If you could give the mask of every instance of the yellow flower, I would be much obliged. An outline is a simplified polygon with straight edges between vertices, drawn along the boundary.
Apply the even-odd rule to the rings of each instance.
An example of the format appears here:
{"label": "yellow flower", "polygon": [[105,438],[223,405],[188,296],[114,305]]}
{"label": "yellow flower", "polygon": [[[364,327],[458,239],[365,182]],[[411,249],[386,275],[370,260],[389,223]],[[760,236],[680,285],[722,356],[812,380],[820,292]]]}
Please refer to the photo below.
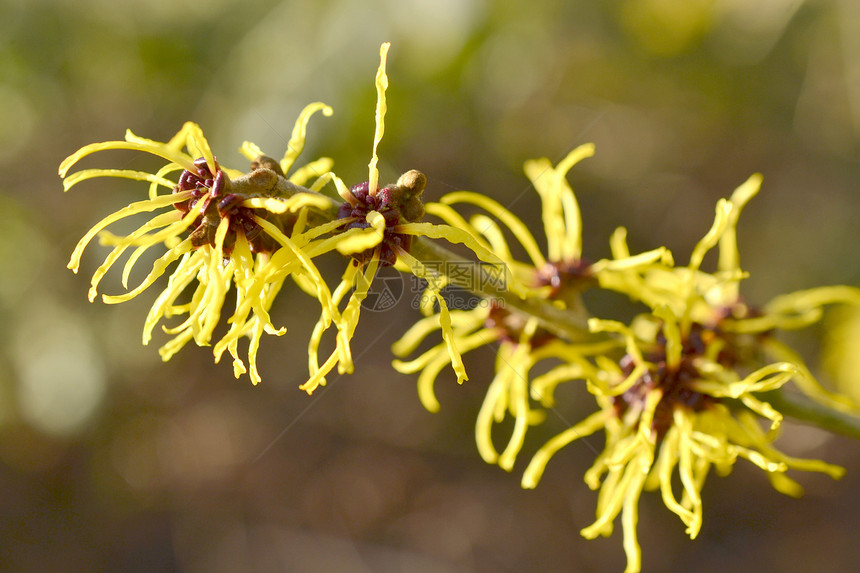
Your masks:
{"label": "yellow flower", "polygon": [[[766,401],[767,392],[776,390],[791,380],[809,397],[845,412],[854,410],[848,399],[823,390],[794,351],[774,339],[774,330],[803,327],[820,319],[822,305],[833,303],[860,304],[860,290],[847,287],[829,287],[778,297],[760,312],[749,308],[739,297],[739,282],[746,274],[740,269],[735,230],[741,209],[759,189],[761,178],[756,175],[736,190],[731,199],[719,201],[714,225],[693,251],[688,267],[647,267],[614,277],[617,287],[652,308],[628,326],[615,321],[590,319],[591,331],[615,334],[624,340],[626,355],[616,363],[603,359],[580,369],[601,410],[550,440],[534,456],[521,479],[524,488],[535,488],[550,458],[563,446],[602,429],[606,434],[606,446],[584,478],[588,486],[599,490],[596,521],[580,533],[587,538],[611,535],[615,518],[621,513],[628,572],[641,570],[641,555],[636,533],[639,499],[643,491],[659,489],[665,505],[680,517],[693,539],[703,524],[701,490],[712,465],[722,476],[730,472],[737,458],[743,458],[763,469],[777,491],[798,497],[803,489],[784,474],[789,469],[824,472],[837,479],[845,470],[823,462],[789,457],[773,447],[783,416]],[[699,270],[705,254],[719,244],[718,272],[709,274]],[[681,486],[680,500],[676,494],[672,479],[677,470]],[[766,431],[759,426],[759,416],[771,424]]]}
{"label": "yellow flower", "polygon": [[384,132],[384,119],[387,108],[385,93],[388,85],[386,66],[389,43],[384,43],[380,50],[380,63],[376,77],[377,100],[372,158],[369,164],[369,180],[348,188],[336,175],[331,177],[344,203],[338,209],[339,234],[310,245],[309,252],[334,249],[353,258],[334,294],[335,305],[340,304],[348,292],[353,291],[338,321],[338,346],[320,365],[319,349],[322,336],[327,327],[325,314],[317,323],[310,345],[310,379],[301,387],[309,393],[325,383],[325,375],[337,365],[339,373],[352,372],[354,365],[348,346],[358,323],[361,305],[379,266],[393,266],[400,271],[409,273],[428,281],[428,303],[421,309],[427,314],[432,313],[434,303],[439,306],[439,314],[434,318],[441,327],[448,363],[453,363],[459,383],[467,379],[451,323],[451,314],[440,292],[446,284],[446,277],[440,276],[410,252],[416,238],[443,239],[453,243],[463,243],[483,261],[492,265],[503,266],[502,260],[467,232],[454,226],[419,222],[426,212],[421,198],[427,178],[416,170],[407,171],[392,185],[380,187],[377,149]]}
{"label": "yellow flower", "polygon": [[[495,376],[489,387],[476,423],[476,443],[483,459],[510,471],[522,446],[527,427],[544,420],[545,412],[532,406],[530,398],[549,408],[553,405],[552,389],[562,381],[581,377],[587,357],[606,352],[619,344],[612,340],[572,344],[563,342],[547,329],[553,326],[505,306],[504,301],[485,299],[473,310],[452,312],[449,320],[442,313],[422,319],[391,348],[396,356],[404,357],[414,352],[425,338],[435,330],[442,330],[443,342],[410,361],[394,360],[393,365],[400,373],[418,373],[418,395],[424,407],[435,413],[440,407],[434,392],[435,379],[444,367],[451,363],[460,380],[465,370],[459,356],[448,350],[454,346],[465,352],[496,341],[500,342]],[[482,249],[499,257],[510,272],[506,286],[525,299],[545,300],[584,319],[586,314],[580,294],[604,275],[626,274],[635,270],[671,263],[671,254],[663,248],[634,256],[627,255],[590,264],[582,258],[581,215],[575,195],[566,178],[572,166],[595,153],[592,143],[575,148],[555,167],[547,158],[525,162],[524,170],[540,197],[542,217],[546,238],[546,256],[525,223],[498,202],[478,193],[461,191],[444,195],[439,202],[426,204],[427,212],[464,231],[473,239],[472,250]],[[507,444],[499,454],[491,438],[494,424],[502,422],[508,412],[514,419],[514,429]],[[540,361],[560,358],[563,362],[529,385],[529,372]],[[517,261],[512,255],[506,232],[500,224],[518,241],[529,258],[528,262]],[[453,206],[470,203],[486,212],[475,214],[467,222]]]}
{"label": "yellow flower", "polygon": [[[237,348],[239,338],[249,336],[248,358],[252,382],[261,381],[255,362],[262,333],[281,335],[286,329],[273,327],[268,312],[287,275],[311,289],[328,317],[337,313],[332,296],[305,248],[324,220],[333,220],[337,203],[317,192],[328,179],[319,177],[309,189],[301,187],[317,174],[330,169],[332,161],[324,158],[311,163],[285,178],[304,145],[307,123],[316,110],[331,116],[331,109],[319,102],[306,107],[297,120],[286,154],[280,162],[264,157],[256,146],[246,142],[241,151],[253,161],[250,174],[219,166],[199,126],[189,122],[167,143],[141,138],[128,131],[124,140],[87,145],[63,161],[59,169],[66,190],[82,181],[96,177],[116,177],[149,182],[149,196],[102,219],[77,243],[68,266],[77,273],[84,249],[97,234],[102,244],[114,247],[92,277],[89,298],[94,301],[100,281],[124,253],[132,249],[122,271],[122,286],[127,289],[131,272],[142,255],[151,248],[162,246],[165,250],[139,285],[120,295],[102,295],[108,305],[133,299],[148,288],[172,267],[166,288],[158,295],[144,323],[143,344],[149,343],[156,323],[175,316],[185,317],[178,325],[163,329],[174,337],[158,350],[166,361],[191,340],[201,346],[209,345],[222,314],[225,297],[233,284],[236,288],[236,308],[228,318],[229,330],[215,345],[216,360],[228,349],[234,359],[234,372],[237,377],[247,370]],[[96,151],[124,149],[146,152],[164,158],[169,162],[155,173],[110,169],[87,169],[69,174],[69,169],[84,157]],[[132,216],[161,211],[128,235],[118,236],[105,230],[109,225]],[[181,172],[176,183],[166,177],[174,172]],[[279,272],[272,272],[273,260],[277,260]]]}
{"label": "yellow flower", "polygon": [[[618,346],[616,341],[610,340],[573,344],[562,341],[539,327],[535,317],[526,319],[490,301],[483,301],[472,310],[455,310],[450,313],[454,344],[464,353],[494,342],[499,343],[494,376],[488,387],[485,398],[476,420],[476,445],[481,456],[487,463],[496,464],[508,471],[512,470],[517,456],[523,445],[528,426],[544,422],[546,411],[531,404],[536,400],[546,409],[554,406],[554,388],[563,381],[582,378],[590,356],[599,356]],[[418,373],[418,395],[423,405],[431,412],[436,412],[441,408],[434,392],[434,383],[441,370],[452,362],[444,341],[409,361],[394,360],[394,367],[401,373]],[[391,347],[396,356],[405,356],[414,352],[429,335],[441,328],[438,315],[420,320]],[[508,413],[514,418],[514,427],[503,449],[497,450],[492,437],[494,424],[502,422]],[[530,381],[530,370],[542,360],[563,361]]]}
{"label": "yellow flower", "polygon": [[[263,333],[282,335],[286,329],[273,326],[268,313],[285,280],[290,276],[301,290],[320,301],[321,313],[309,341],[309,379],[300,387],[310,393],[325,381],[325,375],[336,366],[341,373],[353,371],[350,343],[358,322],[362,302],[380,265],[393,265],[435,282],[435,278],[409,252],[413,236],[419,235],[470,244],[473,239],[458,229],[418,222],[424,214],[421,196],[427,179],[415,170],[405,173],[395,184],[378,188],[377,149],[384,131],[387,43],[382,45],[376,83],[378,102],[369,181],[349,188],[331,171],[332,161],[323,157],[286,176],[303,148],[309,119],[317,110],[331,116],[332,109],[318,102],[310,105],[298,116],[284,159],[275,162],[253,143],[245,142],[240,150],[252,163],[252,171],[246,174],[219,166],[199,126],[189,122],[167,143],[143,139],[127,131],[125,140],[88,145],[65,160],[59,168],[66,189],[92,177],[119,177],[150,182],[148,199],[132,204],[103,219],[84,236],[73,253],[69,266],[77,273],[83,250],[96,235],[113,249],[93,276],[89,297],[94,300],[100,280],[128,249],[134,247],[121,274],[125,289],[134,265],[147,250],[160,245],[166,249],[141,284],[122,295],[102,296],[106,303],[119,303],[138,296],[171,268],[167,286],[155,301],[144,324],[143,344],[149,343],[154,326],[162,319],[184,316],[182,323],[164,330],[174,337],[159,350],[166,361],[192,339],[199,345],[209,345],[231,285],[236,285],[236,308],[228,318],[229,331],[213,345],[216,363],[226,350],[232,355],[236,377],[247,371],[237,347],[241,338],[249,337],[248,360],[253,383],[261,381],[255,361]],[[69,169],[86,155],[111,148],[144,151],[169,161],[155,173],[109,169],[90,169],[68,174]],[[338,286],[331,291],[312,260],[332,250],[352,258]],[[166,209],[126,236],[115,236],[104,229],[113,223],[131,216]],[[319,355],[323,335],[332,325],[336,328],[335,349],[321,364]],[[344,203],[318,193],[329,182],[333,182]],[[176,183],[166,176],[181,170]],[[487,259],[500,265],[499,258],[483,253]],[[300,187],[314,179],[309,188]]]}
{"label": "yellow flower", "polygon": [[[426,205],[427,212],[440,218],[449,224],[465,230],[481,245],[500,257],[514,274],[515,282],[511,286],[526,296],[552,299],[557,306],[571,308],[576,312],[581,306],[579,294],[603,275],[653,264],[671,264],[671,256],[667,249],[661,248],[634,256],[617,256],[615,260],[605,260],[591,265],[582,255],[582,218],[576,197],[567,180],[567,174],[573,166],[594,154],[594,145],[589,143],[575,148],[555,166],[546,158],[525,161],[524,171],[540,197],[542,219],[546,240],[546,256],[542,251],[536,239],[524,222],[497,201],[479,193],[464,191],[453,192],[442,197],[439,202]],[[528,262],[517,261],[512,255],[505,232],[496,221],[497,219],[518,241],[529,258]],[[452,206],[459,204],[470,204],[485,210],[489,216],[479,213],[466,220]]]}

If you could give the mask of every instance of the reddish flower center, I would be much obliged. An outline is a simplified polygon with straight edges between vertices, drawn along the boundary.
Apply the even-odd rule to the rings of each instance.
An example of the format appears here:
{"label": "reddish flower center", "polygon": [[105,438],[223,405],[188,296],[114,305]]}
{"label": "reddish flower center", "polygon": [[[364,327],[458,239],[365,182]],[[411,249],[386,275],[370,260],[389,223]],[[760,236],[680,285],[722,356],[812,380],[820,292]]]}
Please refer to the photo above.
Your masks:
{"label": "reddish flower center", "polygon": [[376,211],[383,216],[385,223],[385,228],[382,241],[379,246],[352,255],[355,260],[362,264],[367,262],[373,257],[375,250],[379,250],[380,266],[390,266],[395,264],[398,250],[410,251],[413,236],[395,232],[393,228],[408,221],[402,213],[402,194],[397,186],[389,186],[381,189],[374,195],[369,194],[369,182],[362,182],[349,189],[354,200],[345,202],[339,209],[336,217],[345,221],[342,231],[357,228],[370,228],[367,217],[371,212]]}
{"label": "reddish flower center", "polygon": [[239,206],[248,197],[230,192],[231,181],[215,162],[216,173],[213,174],[204,158],[198,158],[194,162],[196,172],[183,171],[173,193],[192,191],[192,198],[174,205],[184,216],[202,200],[203,204],[201,215],[192,223],[193,229],[189,235],[195,248],[208,244],[214,246],[217,229],[222,219],[227,218],[230,223],[223,245],[225,254],[229,255],[235,242],[237,232],[241,232],[247,239],[253,252],[274,252],[280,246],[263,231],[253,217],[254,209]]}

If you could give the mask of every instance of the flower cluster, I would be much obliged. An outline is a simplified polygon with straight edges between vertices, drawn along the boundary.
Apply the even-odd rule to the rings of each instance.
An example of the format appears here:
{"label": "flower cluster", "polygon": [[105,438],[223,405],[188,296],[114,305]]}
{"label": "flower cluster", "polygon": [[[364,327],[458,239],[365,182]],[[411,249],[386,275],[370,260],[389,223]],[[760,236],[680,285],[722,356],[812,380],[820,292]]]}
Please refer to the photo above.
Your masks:
{"label": "flower cluster", "polygon": [[[860,288],[827,287],[780,296],[759,310],[743,302],[738,285],[747,274],[740,268],[736,232],[740,211],[758,191],[762,178],[756,174],[736,190],[730,199],[718,202],[714,224],[694,249],[687,266],[678,266],[664,247],[632,256],[626,244],[626,229],[620,228],[611,237],[612,258],[591,263],[582,258],[580,211],[566,177],[571,166],[594,151],[588,144],[574,150],[554,168],[547,159],[526,162],[525,171],[540,196],[547,244],[546,257],[524,223],[491,198],[459,191],[426,206],[427,212],[467,230],[476,240],[500,256],[527,288],[527,295],[584,318],[591,336],[580,339],[560,335],[551,323],[495,301],[452,316],[455,342],[462,352],[495,342],[499,345],[495,371],[476,421],[476,445],[483,459],[510,471],[523,447],[528,426],[543,422],[555,405],[555,389],[561,383],[582,380],[596,399],[597,412],[551,439],[534,454],[522,477],[523,488],[535,488],[553,455],[569,443],[602,430],[606,435],[606,446],[584,478],[590,488],[599,490],[596,521],[581,531],[586,538],[611,535],[615,519],[621,514],[629,572],[641,570],[641,556],[636,534],[638,501],[643,491],[659,489],[665,505],[685,522],[689,536],[696,537],[702,524],[701,489],[712,465],[724,476],[740,457],[763,469],[777,491],[799,496],[803,489],[786,475],[788,469],[819,471],[838,479],[844,470],[823,462],[789,457],[773,447],[783,416],[766,401],[769,393],[792,381],[809,398],[838,411],[857,412],[851,400],[823,389],[797,354],[777,339],[778,330],[802,328],[820,320],[822,306],[839,303],[860,305]],[[626,295],[649,309],[629,323],[589,317],[580,294],[597,286]],[[433,412],[441,408],[432,390],[437,376],[450,361],[441,343],[409,361],[394,360],[394,368],[404,373],[419,372],[418,389],[423,405]],[[433,315],[417,323],[392,347],[396,356],[407,357],[441,324]],[[514,427],[501,453],[495,448],[493,427],[511,416]],[[515,236],[529,257],[528,263],[513,260],[506,236]],[[465,220],[451,205],[468,202],[487,211]],[[720,254],[715,273],[700,269],[706,254],[716,247]],[[529,376],[538,362],[548,365],[540,376]],[[680,476],[680,497],[674,490],[673,475]]]}
{"label": "flower cluster", "polygon": [[[89,298],[94,301],[100,281],[124,253],[133,248],[122,270],[122,286],[127,289],[133,267],[146,251],[156,246],[164,249],[140,284],[122,295],[102,295],[103,301],[110,304],[128,301],[152,286],[171,267],[168,283],[155,300],[144,323],[143,344],[150,342],[153,329],[163,319],[182,317],[181,323],[163,330],[174,337],[158,351],[166,361],[190,341],[202,346],[211,344],[231,283],[236,285],[236,310],[228,317],[229,331],[214,344],[217,359],[227,349],[233,357],[236,376],[247,371],[244,361],[239,357],[237,343],[242,336],[250,337],[248,359],[252,381],[259,382],[255,356],[263,333],[282,335],[286,329],[274,327],[269,317],[270,305],[290,274],[298,282],[314,286],[325,315],[332,318],[337,312],[329,293],[307,251],[314,234],[306,228],[309,220],[323,219],[336,208],[332,200],[317,192],[326,179],[318,176],[309,189],[300,186],[331,166],[331,160],[321,158],[285,178],[304,145],[306,126],[312,114],[319,110],[330,116],[331,109],[321,104],[311,104],[299,115],[288,150],[280,163],[263,156],[253,144],[246,143],[241,150],[252,158],[255,169],[246,174],[220,166],[199,126],[189,122],[167,143],[143,139],[128,131],[124,140],[87,145],[65,160],[59,167],[66,191],[77,183],[95,177],[119,177],[149,182],[149,198],[134,203],[102,219],[78,242],[68,266],[77,273],[84,249],[97,234],[102,244],[114,247],[92,276]],[[109,169],[86,169],[69,174],[69,169],[88,154],[111,149],[128,149],[152,154],[170,161],[155,173]],[[104,228],[127,217],[163,210],[127,235],[117,237]],[[177,183],[165,177],[180,171]]]}
{"label": "flower cluster", "polygon": [[[567,177],[572,167],[595,153],[591,143],[577,147],[555,166],[547,158],[525,162],[525,173],[539,196],[545,237],[539,241],[524,222],[498,202],[480,193],[456,191],[426,205],[422,199],[428,179],[417,170],[408,171],[390,185],[380,185],[377,150],[385,129],[388,43],[382,45],[376,80],[376,121],[368,180],[348,187],[332,170],[333,160],[323,157],[295,169],[313,114],[333,115],[330,107],[315,102],[300,112],[283,158],[277,161],[248,141],[239,149],[251,164],[247,172],[221,166],[198,125],[189,122],[167,143],[127,134],[124,140],[87,145],[60,164],[65,189],[95,177],[125,178],[149,183],[148,197],[105,217],[85,234],[74,250],[68,268],[79,271],[84,250],[95,237],[111,249],[92,277],[89,300],[95,300],[101,280],[126,255],[120,279],[126,293],[101,296],[109,304],[132,300],[168,275],[144,322],[143,344],[150,342],[157,324],[172,338],[158,351],[166,361],[190,342],[212,347],[216,363],[228,351],[236,378],[245,373],[259,383],[257,355],[264,334],[282,335],[287,329],[274,325],[269,313],[287,281],[319,303],[320,315],[308,339],[308,379],[299,387],[311,394],[336,367],[339,373],[353,372],[352,342],[363,302],[380,267],[389,266],[427,280],[421,318],[393,347],[396,371],[418,375],[418,396],[428,411],[440,410],[434,387],[441,371],[451,365],[460,384],[468,379],[462,354],[489,344],[499,345],[495,370],[476,420],[475,438],[480,457],[511,472],[525,446],[529,427],[544,422],[555,406],[557,386],[580,381],[593,396],[597,408],[586,419],[562,431],[535,452],[523,473],[522,487],[534,489],[555,453],[573,441],[603,430],[607,444],[585,475],[586,485],[598,491],[596,521],[581,532],[584,537],[608,536],[620,515],[630,573],[642,569],[637,529],[639,499],[644,491],[659,490],[665,505],[681,519],[691,537],[698,535],[703,519],[701,490],[712,467],[723,476],[742,458],[763,469],[777,491],[798,496],[802,488],[785,474],[789,470],[819,471],[838,479],[844,470],[821,461],[792,458],[773,447],[783,419],[770,398],[790,381],[809,399],[836,412],[857,413],[852,400],[823,389],[797,353],[778,339],[779,331],[806,327],[821,320],[823,306],[837,304],[860,306],[860,288],[826,287],[779,296],[760,308],[748,304],[740,294],[741,270],[736,228],[743,207],[759,190],[762,176],[754,175],[717,206],[714,222],[682,267],[665,247],[631,255],[623,227],[610,237],[611,258],[593,262],[583,256],[581,211]],[[449,309],[444,291],[459,278],[432,263],[455,255],[436,244],[437,239],[460,244],[502,276],[504,287],[468,285],[484,302],[469,310]],[[91,153],[120,149],[145,152],[168,161],[154,172],[119,169],[69,169]],[[596,288],[617,292],[646,308],[629,323],[590,315],[582,293]],[[345,270],[333,289],[317,267],[316,259],[327,254],[344,258]],[[143,279],[130,289],[128,285],[138,261],[152,249],[159,251]],[[106,227],[125,219],[144,215],[149,218],[128,234],[113,234]],[[716,249],[719,259],[713,272],[702,269],[706,254]],[[335,343],[328,356],[321,352],[324,335],[332,329]],[[437,331],[442,339],[419,355],[408,359]],[[502,448],[497,443],[502,424],[512,428]],[[246,359],[241,358],[238,344],[247,337]],[[439,224],[422,221],[426,214],[441,220]],[[517,260],[513,250],[526,252],[527,260]]]}
{"label": "flower cluster", "polygon": [[[158,351],[166,361],[192,340],[199,346],[212,345],[216,329],[226,315],[227,333],[214,341],[215,362],[226,352],[231,353],[236,378],[247,372],[256,385],[261,379],[257,366],[257,354],[263,333],[282,335],[287,329],[274,326],[268,313],[288,278],[320,304],[320,316],[309,341],[309,379],[300,387],[310,393],[325,382],[325,376],[336,367],[341,374],[354,369],[350,343],[358,323],[362,303],[379,266],[392,265],[424,277],[427,270],[409,253],[414,235],[469,243],[469,235],[452,227],[419,222],[424,213],[421,197],[427,179],[415,169],[401,176],[395,184],[379,188],[377,148],[384,131],[387,44],[382,45],[376,81],[377,94],[376,125],[368,181],[349,188],[332,172],[333,160],[323,157],[294,170],[294,163],[304,148],[309,120],[317,111],[331,117],[333,109],[321,103],[309,104],[299,115],[283,158],[278,162],[249,141],[239,149],[250,160],[250,171],[244,172],[220,165],[198,125],[189,122],[168,142],[151,141],[127,132],[124,140],[87,145],[63,161],[59,170],[66,190],[81,182],[96,177],[115,177],[149,182],[149,196],[102,219],[77,243],[68,266],[77,273],[85,247],[96,237],[112,249],[93,275],[88,298],[94,301],[101,278],[130,250],[122,271],[123,294],[101,296],[107,304],[126,302],[153,286],[162,275],[169,274],[167,284],[155,300],[144,323],[143,344],[149,344],[155,326],[163,320],[180,317],[179,323],[162,329],[173,337]],[[120,149],[145,152],[167,160],[157,172],[95,168],[70,173],[71,168],[90,153]],[[313,260],[332,251],[347,257],[347,265],[338,285],[331,289]],[[140,258],[152,247],[162,251],[143,280],[133,288],[127,287],[133,270]],[[127,235],[114,235],[105,228],[131,216],[159,212]],[[333,326],[335,330],[335,349],[326,357],[319,356],[323,334]],[[235,310],[224,312],[225,301],[230,290],[235,290]],[[239,340],[248,337],[247,366],[238,351]],[[328,193],[327,184],[333,183],[337,193]],[[179,172],[176,181],[168,177]]]}

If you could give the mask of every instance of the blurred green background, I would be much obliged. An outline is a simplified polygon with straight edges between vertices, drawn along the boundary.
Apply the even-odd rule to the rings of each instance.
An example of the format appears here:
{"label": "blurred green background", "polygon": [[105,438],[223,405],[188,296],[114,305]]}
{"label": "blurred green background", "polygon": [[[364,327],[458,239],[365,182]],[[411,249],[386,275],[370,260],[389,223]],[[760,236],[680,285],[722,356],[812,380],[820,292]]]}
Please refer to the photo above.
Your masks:
{"label": "blurred green background", "polygon": [[[520,169],[524,160],[545,155],[556,161],[581,142],[595,141],[598,155],[576,167],[571,177],[584,212],[586,256],[607,256],[607,237],[618,224],[627,226],[634,251],[667,244],[682,263],[712,220],[714,203],[757,170],[765,175],[764,189],[741,217],[740,236],[748,300],[760,303],[781,292],[825,284],[860,284],[860,186],[860,4],[853,0],[632,0],[551,2],[539,0],[210,1],[166,0],[0,0],[0,467],[0,572],[514,571],[621,571],[624,563],[620,528],[610,540],[586,541],[577,532],[592,521],[596,497],[581,481],[601,440],[570,446],[554,459],[537,491],[521,491],[518,478],[532,451],[565,425],[557,416],[531,435],[513,475],[482,463],[474,447],[473,422],[492,371],[492,348],[467,358],[471,381],[458,388],[449,372],[439,378],[440,414],[424,412],[415,395],[415,379],[391,371],[388,347],[417,316],[405,296],[393,313],[364,313],[356,336],[357,371],[309,397],[296,388],[303,380],[310,307],[282,295],[273,318],[291,329],[285,337],[264,339],[261,352],[262,386],[234,380],[228,363],[212,366],[210,349],[188,348],[166,364],[138,341],[152,292],[117,307],[86,303],[87,280],[105,252],[93,244],[77,278],[64,267],[75,242],[98,219],[146,193],[142,185],[92,180],[63,195],[56,168],[63,158],[86,143],[121,138],[127,127],[142,136],[166,141],[188,119],[201,124],[222,164],[245,168],[237,149],[245,138],[280,156],[300,108],[319,99],[335,107],[334,117],[312,119],[304,160],[327,154],[347,184],[365,179],[373,128],[374,78],[380,42],[391,40],[389,110],[380,156],[384,182],[413,167],[427,174],[429,199],[459,188],[491,194],[538,228],[537,201]],[[809,571],[855,571],[860,559],[857,512],[860,508],[860,448],[856,442],[788,423],[780,445],[791,454],[822,458],[850,469],[841,483],[814,474],[797,476],[808,492],[799,502],[774,492],[760,471],[742,462],[727,480],[712,476],[704,490],[706,524],[694,543],[654,493],[643,497],[639,529],[646,571]],[[138,168],[149,164],[144,157],[102,154],[91,165]],[[563,407],[569,421],[590,413],[588,400]],[[816,366],[816,333],[798,340]],[[601,313],[613,313],[612,303],[597,300]]]}

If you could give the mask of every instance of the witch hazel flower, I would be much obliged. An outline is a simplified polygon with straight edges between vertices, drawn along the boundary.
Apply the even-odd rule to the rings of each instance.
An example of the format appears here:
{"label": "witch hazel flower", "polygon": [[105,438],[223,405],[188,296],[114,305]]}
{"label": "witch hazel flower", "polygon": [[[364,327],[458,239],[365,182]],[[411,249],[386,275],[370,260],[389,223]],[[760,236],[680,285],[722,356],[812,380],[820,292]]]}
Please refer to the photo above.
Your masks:
{"label": "witch hazel flower", "polygon": [[[375,81],[377,90],[376,123],[368,181],[348,187],[336,175],[331,177],[343,202],[337,212],[338,233],[320,243],[319,248],[333,248],[353,259],[345,271],[341,282],[335,289],[337,304],[349,291],[353,293],[346,304],[337,336],[346,340],[351,339],[359,320],[361,304],[379,267],[390,266],[427,281],[428,303],[422,306],[422,312],[431,316],[435,305],[439,310],[434,319],[441,329],[445,351],[461,383],[467,379],[452,324],[452,315],[441,292],[447,283],[447,278],[439,274],[413,253],[416,241],[442,240],[463,244],[482,261],[508,272],[503,260],[468,232],[454,225],[429,223],[421,221],[426,212],[421,198],[428,180],[417,170],[406,171],[394,184],[380,186],[377,149],[384,133],[384,120],[387,106],[385,93],[388,85],[386,67],[389,44],[385,43],[380,48],[380,62]],[[353,368],[352,357],[344,352],[349,346],[341,343],[321,364],[319,356],[320,339],[326,328],[321,317],[311,339],[310,356],[311,379],[301,387],[310,393],[325,382],[325,375],[337,365],[340,373],[351,372]]]}
{"label": "witch hazel flower", "polygon": [[[614,519],[621,515],[628,573],[641,570],[641,550],[637,539],[638,503],[643,491],[659,490],[665,505],[682,520],[691,539],[697,537],[703,522],[702,488],[711,468],[726,476],[738,460],[743,459],[763,470],[775,489],[787,495],[800,496],[803,488],[785,474],[790,470],[817,471],[839,479],[845,470],[822,461],[794,458],[773,447],[784,416],[768,402],[768,394],[792,382],[809,398],[834,409],[854,413],[858,411],[848,398],[827,391],[816,381],[797,353],[776,339],[779,330],[801,328],[820,320],[824,304],[860,304],[860,288],[827,287],[780,296],[760,310],[748,306],[739,295],[739,282],[748,275],[740,269],[736,230],[740,210],[758,191],[762,178],[756,174],[734,192],[730,200],[719,201],[713,226],[695,248],[687,267],[647,267],[612,276],[613,287],[646,304],[651,310],[636,317],[629,326],[615,320],[589,319],[590,331],[617,337],[624,345],[624,356],[613,362],[608,355],[590,365],[577,365],[601,409],[550,440],[536,453],[523,474],[522,486],[534,489],[554,454],[572,442],[603,430],[607,444],[585,476],[586,485],[598,491],[596,522],[580,531],[587,538],[612,535]],[[719,267],[714,274],[700,270],[705,254],[718,245]],[[616,252],[623,253],[622,243],[616,243]]]}
{"label": "witch hazel flower", "polygon": [[[575,148],[556,165],[546,158],[527,161],[523,169],[540,197],[545,249],[521,219],[497,201],[477,192],[459,191],[447,194],[437,202],[425,205],[427,212],[468,233],[477,244],[502,260],[509,274],[506,286],[517,293],[526,304],[541,300],[566,313],[585,328],[587,315],[581,296],[583,292],[597,285],[602,275],[630,271],[671,262],[671,254],[664,248],[633,256],[620,256],[611,261],[588,262],[582,255],[582,219],[577,199],[567,179],[569,171],[578,163],[594,154],[595,146],[589,143]],[[581,364],[588,364],[588,358],[619,346],[614,340],[571,342],[558,332],[558,323],[539,319],[503,300],[486,298],[474,308],[451,313],[453,341],[463,352],[498,342],[498,353],[494,377],[490,383],[476,421],[476,443],[482,459],[510,471],[523,445],[527,428],[545,420],[547,408],[553,406],[552,388],[564,381],[583,376]],[[444,342],[411,360],[395,360],[392,366],[401,373],[418,373],[418,396],[428,411],[437,412],[440,407],[434,391],[435,382],[442,369],[451,364],[456,371],[461,366],[453,362]],[[442,317],[433,315],[416,323],[392,348],[395,355],[403,358],[414,352],[431,333],[441,329]],[[494,426],[502,423],[509,414],[515,422],[507,444],[499,451],[493,440]],[[550,360],[562,363],[541,375],[537,385],[530,381],[530,372],[537,364]],[[514,237],[528,257],[526,262],[513,257],[508,237]],[[467,220],[457,208],[466,205],[481,209]]]}
{"label": "witch hazel flower", "polygon": [[[148,198],[134,203],[102,219],[77,243],[68,266],[77,273],[85,247],[97,236],[111,251],[92,276],[89,300],[95,300],[101,279],[127,254],[120,281],[127,293],[101,296],[106,304],[126,302],[146,291],[164,274],[168,275],[167,285],[156,298],[144,322],[143,343],[149,344],[155,326],[162,321],[181,316],[180,323],[162,328],[172,338],[158,350],[166,361],[192,340],[201,347],[213,343],[213,333],[226,312],[229,331],[215,343],[216,360],[227,349],[233,357],[234,373],[238,376],[249,371],[253,383],[261,381],[255,360],[263,333],[282,335],[286,329],[273,326],[268,312],[285,279],[291,275],[297,280],[314,285],[315,295],[328,317],[337,313],[331,294],[308,254],[302,250],[309,225],[334,218],[338,204],[318,191],[326,181],[316,175],[331,168],[331,159],[320,159],[286,176],[303,148],[308,120],[317,110],[331,116],[331,109],[320,103],[308,105],[299,116],[285,156],[280,162],[262,155],[254,145],[246,142],[241,151],[252,158],[251,171],[246,173],[219,165],[199,125],[189,122],[168,142],[149,140],[127,132],[125,140],[91,144],[67,158],[59,167],[66,191],[80,182],[96,177],[115,177],[149,182]],[[163,158],[169,162],[155,172],[95,168],[70,173],[70,169],[84,157],[97,152],[117,149],[140,151]],[[129,289],[130,276],[141,256],[153,248],[163,250],[139,285]],[[128,235],[115,235],[106,229],[115,222],[157,212]],[[266,270],[273,257],[291,262],[287,272],[271,273]],[[239,355],[238,340],[249,337],[248,367]],[[236,308],[231,313],[223,308],[230,288],[236,290]],[[301,187],[316,178],[310,188]],[[167,176],[180,173],[175,181]]]}

